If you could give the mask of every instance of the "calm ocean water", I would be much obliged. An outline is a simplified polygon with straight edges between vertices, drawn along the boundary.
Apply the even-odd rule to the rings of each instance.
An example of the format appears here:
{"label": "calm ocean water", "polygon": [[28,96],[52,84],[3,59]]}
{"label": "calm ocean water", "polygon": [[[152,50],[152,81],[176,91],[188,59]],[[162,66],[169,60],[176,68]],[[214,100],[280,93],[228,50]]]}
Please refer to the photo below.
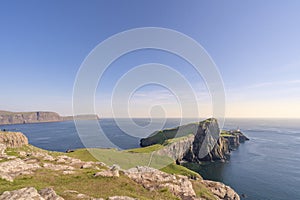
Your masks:
{"label": "calm ocean water", "polygon": [[[225,129],[234,129],[239,127],[251,140],[241,145],[238,149],[231,154],[230,162],[222,163],[216,162],[205,165],[197,166],[197,170],[204,178],[223,182],[229,185],[233,188],[240,194],[245,194],[249,200],[283,200],[288,199],[295,200],[300,199],[300,138],[300,119],[230,119],[225,122]],[[34,145],[47,150],[62,151],[84,147],[77,133],[74,123],[71,121],[65,122],[30,124],[8,125],[0,127],[2,129],[21,131],[29,138],[29,142]],[[143,133],[136,133],[132,135],[124,133],[112,119],[102,119],[100,123],[106,137],[121,149],[125,149],[139,147],[139,138],[150,134],[153,128]],[[168,128],[173,127],[179,124],[179,119],[168,119],[163,128]],[[149,120],[143,119],[134,120],[138,125],[147,127]],[[84,135],[91,141],[97,141],[93,135]],[[93,147],[103,147],[104,144],[95,143],[91,142]],[[128,125],[126,128],[134,132],[135,128]],[[122,122],[123,126],[128,122],[124,119]],[[157,120],[153,122],[159,124],[161,120]]]}

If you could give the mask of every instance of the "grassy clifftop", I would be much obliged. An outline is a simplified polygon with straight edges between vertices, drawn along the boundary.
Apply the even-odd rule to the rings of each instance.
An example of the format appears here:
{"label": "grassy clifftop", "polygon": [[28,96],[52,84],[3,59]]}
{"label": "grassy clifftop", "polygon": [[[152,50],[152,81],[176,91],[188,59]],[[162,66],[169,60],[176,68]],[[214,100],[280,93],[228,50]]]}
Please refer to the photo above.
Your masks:
{"label": "grassy clifftop", "polygon": [[185,125],[179,126],[175,128],[160,130],[161,131],[157,131],[150,135],[149,137],[141,139],[141,141],[140,145],[143,147],[144,147],[156,144],[164,144],[165,141],[170,139],[182,137],[187,136],[191,134],[196,134],[199,126],[203,126],[204,124],[208,124],[215,120],[217,120],[213,118],[209,118],[209,119],[199,122],[192,123]]}

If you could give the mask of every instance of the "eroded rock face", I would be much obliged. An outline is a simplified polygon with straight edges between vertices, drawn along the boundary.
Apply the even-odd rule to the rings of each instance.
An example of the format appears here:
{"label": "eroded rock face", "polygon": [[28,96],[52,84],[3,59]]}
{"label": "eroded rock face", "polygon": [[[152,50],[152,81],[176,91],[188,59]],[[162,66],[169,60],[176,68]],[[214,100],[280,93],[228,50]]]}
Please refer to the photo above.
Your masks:
{"label": "eroded rock face", "polygon": [[19,113],[13,112],[0,112],[0,124],[21,124],[28,123],[47,122],[52,122],[61,121],[64,119],[58,114],[54,112],[23,112]]}
{"label": "eroded rock face", "polygon": [[26,136],[20,132],[14,132],[0,131],[0,143],[6,145],[6,147],[14,148],[17,147],[22,147],[24,145],[28,145],[28,140]]}
{"label": "eroded rock face", "polygon": [[238,194],[231,188],[222,183],[213,181],[206,180],[202,180],[202,183],[215,195],[217,199],[224,200],[240,200],[240,198]]}
{"label": "eroded rock face", "polygon": [[126,175],[130,178],[136,182],[140,184],[145,188],[149,190],[161,189],[168,188],[174,195],[179,196],[182,200],[195,199],[196,197],[195,192],[194,192],[192,184],[189,179],[185,176],[181,176],[179,175],[177,176],[169,174],[163,172],[153,168],[147,167],[137,166],[139,167],[129,169],[125,171],[125,175]]}
{"label": "eroded rock face", "polygon": [[[195,162],[217,160],[223,160],[227,158],[230,152],[229,148],[229,144],[227,140],[220,136],[220,130],[216,119],[209,119],[204,121],[187,125],[173,129],[166,130],[164,134],[174,135],[177,131],[180,136],[184,136],[184,134],[190,134],[167,145],[163,148],[156,152],[160,155],[165,155],[170,157],[179,162],[185,160],[191,162]],[[158,136],[151,136],[151,137],[141,140],[141,143],[146,144],[152,144]],[[160,131],[158,134],[162,134]]]}
{"label": "eroded rock face", "polygon": [[192,148],[194,140],[194,135],[189,135],[189,136],[171,144],[166,146],[166,147],[159,150],[157,152],[158,155],[165,155],[172,158],[172,159],[180,161],[184,159],[188,152],[192,150],[191,148]]}

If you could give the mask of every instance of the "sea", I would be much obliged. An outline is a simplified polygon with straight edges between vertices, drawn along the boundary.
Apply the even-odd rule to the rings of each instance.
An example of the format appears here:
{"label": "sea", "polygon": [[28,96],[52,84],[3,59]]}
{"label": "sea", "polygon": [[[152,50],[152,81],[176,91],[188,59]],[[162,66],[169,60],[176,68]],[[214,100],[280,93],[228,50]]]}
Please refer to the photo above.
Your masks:
{"label": "sea", "polygon": [[[236,150],[231,152],[230,160],[223,162],[204,163],[197,165],[193,165],[193,170],[199,172],[203,178],[222,182],[231,187],[241,196],[241,199],[256,200],[300,200],[300,119],[225,119],[224,129],[230,130],[239,128],[250,140],[240,145]],[[86,130],[83,134],[82,127],[77,127],[73,121],[28,124],[6,125],[0,126],[0,129],[23,132],[28,138],[30,143],[35,146],[52,151],[59,151],[63,152],[69,149],[75,149],[87,147],[109,147],[108,142],[113,148],[123,149],[138,148],[140,138],[148,136],[156,129],[171,128],[182,124],[181,119],[135,119],[131,120],[127,119],[101,119],[98,123],[101,136],[91,133],[90,136]],[[88,128],[93,122],[85,123],[85,129],[88,130]],[[184,122],[192,122],[194,119],[189,119]]]}

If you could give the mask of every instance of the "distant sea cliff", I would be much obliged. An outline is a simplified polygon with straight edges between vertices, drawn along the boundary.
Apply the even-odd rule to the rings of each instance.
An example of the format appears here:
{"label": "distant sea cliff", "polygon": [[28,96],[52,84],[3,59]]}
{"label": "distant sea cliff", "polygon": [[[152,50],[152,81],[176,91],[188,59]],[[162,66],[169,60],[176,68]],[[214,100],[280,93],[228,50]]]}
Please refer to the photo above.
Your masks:
{"label": "distant sea cliff", "polygon": [[37,123],[48,122],[70,121],[74,119],[80,119],[85,120],[94,119],[98,119],[100,118],[96,115],[91,114],[74,116],[60,116],[58,113],[54,112],[39,111],[31,112],[16,112],[4,111],[0,111],[0,125],[17,124]]}

